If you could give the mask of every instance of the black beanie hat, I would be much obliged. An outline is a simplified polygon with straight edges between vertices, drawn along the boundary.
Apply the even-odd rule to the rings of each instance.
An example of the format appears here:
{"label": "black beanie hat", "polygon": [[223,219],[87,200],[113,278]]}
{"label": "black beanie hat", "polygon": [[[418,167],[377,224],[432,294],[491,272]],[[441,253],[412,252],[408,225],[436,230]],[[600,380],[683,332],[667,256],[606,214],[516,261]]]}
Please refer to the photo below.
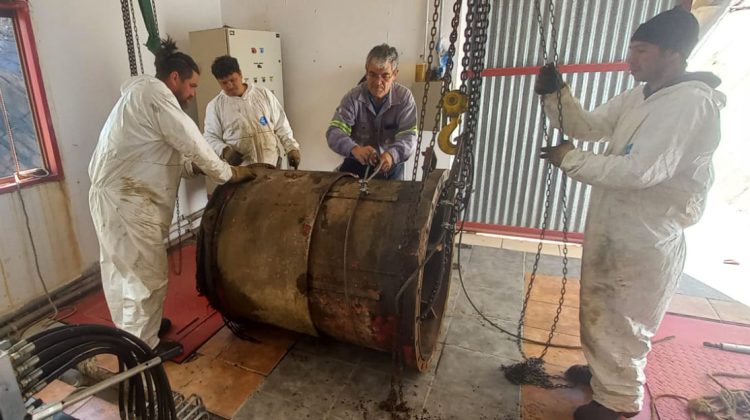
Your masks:
{"label": "black beanie hat", "polygon": [[658,46],[664,49],[669,49],[677,51],[681,53],[687,58],[698,41],[699,29],[699,25],[697,20],[691,13],[680,6],[678,6],[670,10],[661,13],[640,25],[632,36],[631,41],[641,41],[650,43]]}

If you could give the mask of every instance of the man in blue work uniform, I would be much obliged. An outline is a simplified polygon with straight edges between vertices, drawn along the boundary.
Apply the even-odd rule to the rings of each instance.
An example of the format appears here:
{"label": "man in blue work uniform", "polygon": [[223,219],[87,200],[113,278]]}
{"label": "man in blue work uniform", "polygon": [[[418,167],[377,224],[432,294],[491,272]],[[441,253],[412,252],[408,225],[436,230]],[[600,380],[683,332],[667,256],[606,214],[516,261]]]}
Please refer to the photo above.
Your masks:
{"label": "man in blue work uniform", "polygon": [[416,105],[410,90],[395,82],[398,71],[398,54],[395,48],[383,43],[373,48],[367,56],[365,81],[359,84],[344,96],[331,121],[326,136],[330,148],[345,158],[338,171],[349,172],[364,177],[369,165],[369,174],[373,174],[375,167],[382,161],[380,172],[376,177],[386,179],[403,180],[404,164],[415,152],[417,135],[416,120]]}

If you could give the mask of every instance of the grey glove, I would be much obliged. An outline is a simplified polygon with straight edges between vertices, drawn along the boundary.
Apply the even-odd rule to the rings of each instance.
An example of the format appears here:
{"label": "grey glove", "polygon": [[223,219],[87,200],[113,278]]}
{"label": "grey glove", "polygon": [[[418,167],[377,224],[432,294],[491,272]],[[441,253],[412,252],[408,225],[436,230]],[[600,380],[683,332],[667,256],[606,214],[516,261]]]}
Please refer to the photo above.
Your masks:
{"label": "grey glove", "polygon": [[228,163],[233,166],[238,166],[243,162],[243,158],[241,154],[231,147],[225,147],[222,152],[221,157],[224,160]]}
{"label": "grey glove", "polygon": [[257,175],[250,167],[242,166],[231,166],[232,176],[228,182],[229,183],[238,183],[246,181],[255,179]]}
{"label": "grey glove", "polygon": [[287,157],[289,166],[295,168],[293,169],[298,169],[299,165],[301,161],[301,155],[299,151],[300,150],[292,149],[294,150],[290,150],[287,154]]}

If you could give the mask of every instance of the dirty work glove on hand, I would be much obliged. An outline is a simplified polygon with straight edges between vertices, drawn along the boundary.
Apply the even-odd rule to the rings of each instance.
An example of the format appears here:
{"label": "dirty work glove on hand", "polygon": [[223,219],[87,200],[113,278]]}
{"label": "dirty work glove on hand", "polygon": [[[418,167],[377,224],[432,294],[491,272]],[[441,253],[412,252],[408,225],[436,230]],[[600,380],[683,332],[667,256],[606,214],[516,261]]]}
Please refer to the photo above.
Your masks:
{"label": "dirty work glove on hand", "polygon": [[554,63],[549,63],[541,67],[538,75],[535,81],[534,89],[537,94],[542,95],[554,93],[561,89],[564,85],[561,75],[558,71]]}
{"label": "dirty work glove on hand", "polygon": [[299,151],[300,150],[292,149],[294,150],[290,150],[287,154],[287,157],[289,166],[295,168],[293,169],[298,169],[299,165],[301,161],[301,155]]}
{"label": "dirty work glove on hand", "polygon": [[227,147],[222,150],[221,158],[231,165],[233,166],[237,166],[241,164],[243,160],[243,158],[241,154],[231,147]]}
{"label": "dirty work glove on hand", "polygon": [[231,166],[232,176],[228,182],[229,183],[237,183],[255,179],[257,175],[250,167],[238,166]]}

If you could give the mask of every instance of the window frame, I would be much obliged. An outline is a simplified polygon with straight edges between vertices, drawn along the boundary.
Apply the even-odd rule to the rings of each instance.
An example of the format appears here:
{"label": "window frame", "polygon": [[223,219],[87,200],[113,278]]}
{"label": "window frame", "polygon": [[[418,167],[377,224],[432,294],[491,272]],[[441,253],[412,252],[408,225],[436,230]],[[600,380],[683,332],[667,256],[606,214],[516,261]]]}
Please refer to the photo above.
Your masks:
{"label": "window frame", "polygon": [[31,21],[28,0],[23,0],[0,1],[0,16],[12,18],[14,25],[14,30],[31,109],[45,167],[49,175],[42,177],[34,177],[20,180],[20,187],[13,176],[0,177],[0,194],[17,190],[18,188],[48,182],[53,182],[63,179],[63,170],[43,83]]}

